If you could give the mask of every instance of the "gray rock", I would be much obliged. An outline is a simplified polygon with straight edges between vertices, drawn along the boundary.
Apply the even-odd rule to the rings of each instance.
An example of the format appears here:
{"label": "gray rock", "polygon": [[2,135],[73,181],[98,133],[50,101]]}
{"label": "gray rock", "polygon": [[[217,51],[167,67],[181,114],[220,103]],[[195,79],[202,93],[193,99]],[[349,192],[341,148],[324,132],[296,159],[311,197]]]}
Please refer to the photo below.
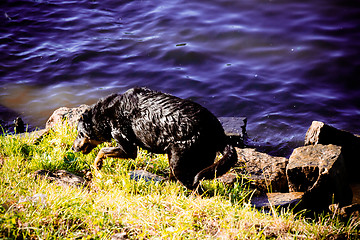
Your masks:
{"label": "gray rock", "polygon": [[293,192],[289,193],[267,193],[264,195],[260,195],[262,196],[252,198],[251,203],[254,207],[259,208],[283,207],[293,207],[300,202],[304,193],[302,192]]}
{"label": "gray rock", "polygon": [[130,175],[130,178],[136,181],[141,181],[139,180],[143,179],[147,182],[152,181],[157,182],[161,182],[165,180],[166,179],[162,177],[152,173],[148,172],[144,170],[133,170],[135,171],[131,171],[129,175]]}
{"label": "gray rock", "polygon": [[65,170],[57,170],[53,172],[46,170],[38,170],[31,174],[37,179],[40,178],[49,180],[50,182],[54,182],[59,185],[64,186],[71,186],[82,187],[87,185],[87,184],[86,180],[81,177],[69,172]]}
{"label": "gray rock", "polygon": [[220,117],[218,118],[223,127],[226,134],[226,135],[231,136],[239,136],[243,137],[247,134],[246,133],[247,117]]}
{"label": "gray rock", "polygon": [[236,148],[239,160],[235,167],[237,167],[236,171],[246,176],[251,180],[251,184],[257,189],[262,192],[288,192],[288,186],[286,174],[286,167],[289,160],[283,157],[274,157],[264,153],[258,152],[255,149],[245,148],[244,149]]}
{"label": "gray rock", "polygon": [[342,150],[343,156],[345,163],[346,168],[348,172],[350,180],[353,182],[360,182],[360,174],[358,174],[358,169],[360,169],[360,155],[358,152],[360,148],[360,137],[349,132],[337,129],[322,122],[317,121],[313,121],[305,136],[305,145],[309,145],[324,144],[322,145],[333,144],[338,146],[342,146]]}
{"label": "gray rock", "polygon": [[243,147],[244,145],[244,141],[246,137],[246,132],[247,118],[245,117],[220,117],[218,118],[224,129],[226,135],[229,136],[231,143],[235,146]]}
{"label": "gray rock", "polygon": [[78,107],[74,108],[72,108],[62,107],[54,111],[53,113],[47,121],[46,124],[46,129],[49,129],[59,124],[63,124],[66,120],[66,123],[72,126],[76,126],[82,114],[85,110],[90,108],[90,106],[83,104]]}
{"label": "gray rock", "polygon": [[39,130],[36,130],[31,132],[21,133],[17,135],[21,138],[29,137],[34,140],[32,140],[33,144],[35,144],[35,145],[41,142],[42,139],[49,134],[50,130],[49,132],[50,129],[43,129]]}
{"label": "gray rock", "polygon": [[326,209],[332,202],[340,204],[341,207],[351,203],[352,199],[352,192],[349,184],[340,146],[330,145],[324,145],[318,144],[314,146],[306,146],[295,149],[290,157],[288,165],[286,169],[290,192],[305,192],[303,198],[303,203],[305,208],[316,209]]}
{"label": "gray rock", "polygon": [[36,194],[30,197],[28,196],[24,198],[20,198],[18,202],[18,204],[29,203],[34,203],[38,202],[42,203],[44,207],[46,206],[46,202],[47,196],[46,194]]}

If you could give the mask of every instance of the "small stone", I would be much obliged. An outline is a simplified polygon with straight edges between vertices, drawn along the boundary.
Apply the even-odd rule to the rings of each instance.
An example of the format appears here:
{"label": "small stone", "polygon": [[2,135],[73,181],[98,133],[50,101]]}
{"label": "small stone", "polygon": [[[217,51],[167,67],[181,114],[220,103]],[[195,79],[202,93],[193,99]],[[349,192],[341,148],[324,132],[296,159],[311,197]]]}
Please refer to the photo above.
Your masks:
{"label": "small stone", "polygon": [[304,193],[302,192],[292,192],[290,193],[267,193],[258,197],[254,197],[251,201],[251,204],[257,208],[261,208],[282,207],[292,207],[299,203]]}
{"label": "small stone", "polygon": [[35,177],[36,180],[37,178],[46,179],[50,181],[50,182],[54,182],[59,185],[62,186],[72,186],[81,187],[86,186],[87,183],[85,179],[69,172],[65,170],[57,170],[53,172],[46,170],[38,170],[31,174]]}
{"label": "small stone", "polygon": [[130,175],[130,178],[136,181],[140,181],[142,179],[146,181],[147,182],[152,181],[157,182],[161,182],[165,180],[166,179],[162,177],[152,173],[148,172],[144,170],[133,170],[135,171],[131,171],[129,175]]}
{"label": "small stone", "polygon": [[25,131],[25,125],[23,121],[20,117],[17,117],[14,121],[14,129],[15,133],[24,133]]}

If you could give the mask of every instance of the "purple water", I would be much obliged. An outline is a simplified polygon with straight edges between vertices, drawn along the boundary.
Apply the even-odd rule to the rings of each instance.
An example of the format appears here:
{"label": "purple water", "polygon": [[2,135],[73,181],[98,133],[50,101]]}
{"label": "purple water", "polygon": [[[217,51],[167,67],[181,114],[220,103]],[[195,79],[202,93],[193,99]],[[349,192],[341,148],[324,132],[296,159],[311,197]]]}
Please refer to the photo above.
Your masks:
{"label": "purple water", "polygon": [[199,102],[218,116],[248,116],[248,135],[256,145],[269,147],[269,151],[279,155],[287,155],[291,148],[302,144],[307,129],[313,120],[323,121],[338,128],[360,134],[360,4],[354,0],[321,1],[287,0],[240,0],[186,1],[182,0],[166,1],[137,0],[129,1],[104,0],[48,1],[41,0],[27,1],[4,1],[0,2],[0,118],[5,122],[11,121],[18,114],[32,127],[43,127],[47,119],[54,110],[62,106],[74,107],[83,103],[92,104],[99,98],[114,92],[122,92],[134,86],[145,86]]}

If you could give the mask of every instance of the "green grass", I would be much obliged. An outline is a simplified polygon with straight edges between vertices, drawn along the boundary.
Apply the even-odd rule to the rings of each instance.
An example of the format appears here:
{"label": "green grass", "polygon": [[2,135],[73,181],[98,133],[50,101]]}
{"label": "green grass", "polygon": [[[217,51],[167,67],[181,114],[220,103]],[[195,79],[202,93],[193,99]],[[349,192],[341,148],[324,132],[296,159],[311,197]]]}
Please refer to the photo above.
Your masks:
{"label": "green grass", "polygon": [[94,178],[87,188],[59,186],[46,180],[35,180],[31,173],[39,169],[56,170],[63,169],[81,176],[91,165],[99,148],[88,155],[71,152],[71,145],[77,133],[73,128],[60,127],[52,131],[39,142],[34,144],[36,139],[27,133],[22,137],[11,135],[0,137],[0,239],[110,239],[114,233],[125,233],[129,239],[327,239],[336,236],[356,240],[359,233],[359,218],[353,218],[346,222],[341,221],[337,216],[325,214],[309,220],[301,214],[295,214],[290,210],[274,210],[270,212],[255,210],[249,203],[252,192],[247,183],[240,178],[233,186],[227,186],[215,180],[202,182],[204,194],[200,195],[187,190],[177,182],[165,181],[161,183],[134,181],[129,178],[129,171],[136,169],[142,169],[167,177],[168,173],[167,157],[163,155],[153,155],[141,149],[137,160],[115,159],[110,158],[105,160],[101,178]]}

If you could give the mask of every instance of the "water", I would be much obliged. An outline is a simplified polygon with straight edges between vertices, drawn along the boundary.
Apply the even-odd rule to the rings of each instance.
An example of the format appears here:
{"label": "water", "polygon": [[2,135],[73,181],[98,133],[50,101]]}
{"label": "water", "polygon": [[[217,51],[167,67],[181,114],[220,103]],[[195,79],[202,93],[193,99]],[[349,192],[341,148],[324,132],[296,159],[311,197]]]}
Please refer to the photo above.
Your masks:
{"label": "water", "polygon": [[254,144],[267,148],[268,152],[279,155],[288,155],[293,147],[301,145],[307,129],[313,120],[323,121],[338,128],[360,134],[360,9],[358,1],[342,0],[321,1],[287,0],[239,0],[187,1],[183,0],[163,1],[140,0],[126,1],[105,0],[101,1],[54,1],[35,0],[11,1],[3,0],[0,4],[0,116],[5,123],[20,114],[31,127],[43,127],[47,119],[55,109],[63,106],[74,107],[84,103],[92,104],[99,98],[114,92],[122,92],[134,86],[145,86],[196,101],[209,109],[217,116],[248,116],[248,133]]}

